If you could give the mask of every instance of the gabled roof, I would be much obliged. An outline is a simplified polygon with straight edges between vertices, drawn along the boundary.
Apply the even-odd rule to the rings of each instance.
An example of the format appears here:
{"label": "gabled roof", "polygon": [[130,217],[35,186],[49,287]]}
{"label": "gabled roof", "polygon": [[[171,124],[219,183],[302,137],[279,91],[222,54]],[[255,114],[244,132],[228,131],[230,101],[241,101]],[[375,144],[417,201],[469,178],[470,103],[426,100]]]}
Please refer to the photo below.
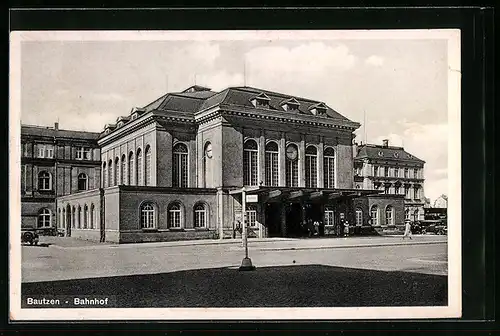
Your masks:
{"label": "gabled roof", "polygon": [[287,104],[294,105],[300,105],[300,102],[299,102],[293,97],[288,99],[283,100],[280,104],[280,106]]}
{"label": "gabled roof", "polygon": [[270,101],[271,99],[264,93],[262,92],[256,96],[250,98],[252,99],[249,100],[254,100],[254,99]]}
{"label": "gabled roof", "polygon": [[386,147],[377,145],[367,144],[358,147],[357,154],[355,159],[362,159],[366,158],[373,159],[384,159],[397,160],[409,162],[422,163],[426,162],[405,151],[403,147],[396,147],[390,146]]}
{"label": "gabled roof", "polygon": [[100,133],[95,132],[91,132],[70,130],[56,129],[52,127],[33,126],[27,125],[21,125],[21,135],[24,136],[49,137],[78,139],[87,140],[95,140],[99,137]]}

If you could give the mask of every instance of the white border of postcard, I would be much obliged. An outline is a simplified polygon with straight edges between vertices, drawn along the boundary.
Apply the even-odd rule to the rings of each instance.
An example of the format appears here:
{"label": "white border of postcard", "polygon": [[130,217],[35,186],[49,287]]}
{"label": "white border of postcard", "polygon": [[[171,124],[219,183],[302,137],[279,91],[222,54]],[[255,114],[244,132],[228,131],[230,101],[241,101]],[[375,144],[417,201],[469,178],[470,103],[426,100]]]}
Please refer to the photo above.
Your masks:
{"label": "white border of postcard", "polygon": [[[308,320],[383,319],[452,318],[461,316],[462,295],[461,290],[461,148],[460,120],[461,92],[460,30],[386,30],[342,31],[338,30],[282,31],[272,31],[62,31],[22,31],[10,32],[10,136],[9,140],[10,180],[10,246],[10,320],[54,321],[59,320],[209,320]],[[20,47],[22,41],[73,41],[154,40],[241,40],[244,39],[259,40],[265,39],[300,40],[329,39],[333,40],[354,39],[444,39],[448,41],[448,111],[449,133],[448,156],[448,220],[449,224],[448,241],[448,305],[440,307],[360,307],[338,308],[136,308],[42,309],[21,309],[21,244],[19,239],[21,218],[20,203],[20,144],[21,60]]]}

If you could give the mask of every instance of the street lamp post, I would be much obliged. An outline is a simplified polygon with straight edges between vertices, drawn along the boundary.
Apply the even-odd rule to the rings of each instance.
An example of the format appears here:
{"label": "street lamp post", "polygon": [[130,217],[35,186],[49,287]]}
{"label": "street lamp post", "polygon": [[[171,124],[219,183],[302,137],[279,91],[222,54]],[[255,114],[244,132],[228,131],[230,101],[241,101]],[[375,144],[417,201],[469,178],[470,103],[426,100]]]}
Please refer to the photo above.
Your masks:
{"label": "street lamp post", "polygon": [[248,271],[255,270],[255,266],[253,266],[251,260],[248,256],[248,238],[247,236],[248,234],[246,216],[246,190],[244,186],[242,189],[242,220],[243,224],[242,229],[242,240],[243,246],[245,250],[245,256],[242,261],[241,265],[239,268],[240,271]]}

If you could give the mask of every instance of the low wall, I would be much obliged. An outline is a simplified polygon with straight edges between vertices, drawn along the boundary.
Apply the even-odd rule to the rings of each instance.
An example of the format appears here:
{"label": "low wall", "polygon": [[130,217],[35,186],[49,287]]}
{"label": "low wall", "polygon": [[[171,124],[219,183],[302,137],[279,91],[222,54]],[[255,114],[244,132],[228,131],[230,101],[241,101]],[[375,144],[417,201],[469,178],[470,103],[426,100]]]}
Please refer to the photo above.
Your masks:
{"label": "low wall", "polygon": [[[217,230],[185,230],[183,231],[143,231],[125,232],[121,232],[119,238],[119,243],[129,243],[152,242],[172,241],[189,240],[214,239],[218,239]],[[109,237],[106,237],[107,242]]]}

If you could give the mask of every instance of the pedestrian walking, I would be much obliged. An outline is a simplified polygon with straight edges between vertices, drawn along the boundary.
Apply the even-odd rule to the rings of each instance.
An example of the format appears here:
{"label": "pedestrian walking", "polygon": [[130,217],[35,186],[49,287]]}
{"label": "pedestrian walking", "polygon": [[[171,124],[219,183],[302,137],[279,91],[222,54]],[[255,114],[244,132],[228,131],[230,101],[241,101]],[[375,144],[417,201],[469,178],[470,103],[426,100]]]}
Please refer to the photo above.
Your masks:
{"label": "pedestrian walking", "polygon": [[319,223],[318,221],[314,221],[314,235],[318,235],[319,237]]}
{"label": "pedestrian walking", "polygon": [[411,222],[408,220],[406,220],[405,223],[405,231],[403,237],[403,241],[407,236],[410,239],[412,239],[411,226]]}
{"label": "pedestrian walking", "polygon": [[347,237],[349,234],[349,222],[346,220],[344,223],[344,237]]}

